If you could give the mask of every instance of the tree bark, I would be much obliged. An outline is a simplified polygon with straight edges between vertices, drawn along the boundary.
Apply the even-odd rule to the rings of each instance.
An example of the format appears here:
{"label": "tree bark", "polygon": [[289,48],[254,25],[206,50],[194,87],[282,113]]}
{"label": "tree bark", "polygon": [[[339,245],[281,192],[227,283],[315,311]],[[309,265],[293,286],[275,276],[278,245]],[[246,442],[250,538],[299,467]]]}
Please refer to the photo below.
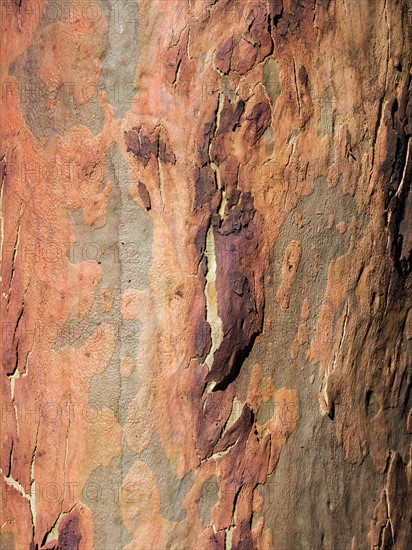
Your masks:
{"label": "tree bark", "polygon": [[279,549],[408,548],[411,538],[411,490],[412,198],[411,8],[407,0],[118,0],[90,3],[15,0],[2,2],[1,101],[2,396],[0,544],[3,549]]}

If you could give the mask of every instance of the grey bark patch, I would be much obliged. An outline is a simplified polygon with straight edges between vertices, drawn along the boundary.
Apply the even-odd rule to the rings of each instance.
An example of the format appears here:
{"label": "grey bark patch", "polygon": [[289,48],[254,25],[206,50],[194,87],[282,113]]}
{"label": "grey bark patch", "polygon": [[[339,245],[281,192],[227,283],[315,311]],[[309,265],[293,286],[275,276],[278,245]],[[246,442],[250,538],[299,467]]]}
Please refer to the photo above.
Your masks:
{"label": "grey bark patch", "polygon": [[274,109],[276,102],[281,92],[280,75],[280,71],[278,63],[272,58],[268,58],[265,62],[264,66],[263,83],[267,94],[270,99],[272,107],[272,111]]}
{"label": "grey bark patch", "polygon": [[[260,514],[265,517],[265,526],[273,528],[277,548],[281,550],[320,548],[350,548],[352,537],[356,535],[359,541],[363,539],[363,533],[368,532],[370,519],[373,515],[373,510],[379,499],[380,488],[384,478],[375,469],[369,456],[362,465],[350,465],[345,459],[343,448],[336,443],[335,427],[328,417],[318,415],[309,419],[299,421],[297,429],[286,442],[274,473],[259,491],[264,498],[264,506]],[[367,500],[361,496],[371,495]]]}
{"label": "grey bark patch", "polygon": [[140,53],[139,38],[139,20],[137,4],[126,0],[98,0],[107,17],[108,25],[107,43],[102,58],[102,72],[99,87],[107,92],[109,102],[112,107],[115,118],[121,119],[129,109],[136,93],[135,82],[135,72]]}
{"label": "grey bark patch", "polygon": [[124,444],[122,455],[112,460],[109,466],[100,466],[90,475],[82,491],[81,500],[92,510],[95,529],[94,538],[94,547],[104,549],[120,549],[132,541],[124,526],[120,511],[121,498],[132,498],[132,495],[123,494],[121,487],[130,468],[136,459],[136,455]]}
{"label": "grey bark patch", "polygon": [[139,456],[139,460],[142,460],[152,471],[156,481],[160,496],[160,510],[163,517],[168,520],[178,522],[184,521],[186,513],[183,507],[183,502],[189,490],[193,486],[194,476],[192,471],[181,479],[177,478],[172,472],[168,458],[167,458],[156,434],[154,433],[149,445]]}
{"label": "grey bark patch", "polygon": [[[19,86],[17,91],[23,116],[28,127],[37,140],[45,139],[47,143],[54,134],[64,135],[72,126],[85,125],[95,136],[103,131],[104,117],[98,98],[99,91],[105,91],[116,118],[122,118],[131,105],[136,93],[135,82],[135,72],[140,52],[139,43],[139,24],[137,7],[127,0],[102,0],[92,7],[94,12],[87,12],[87,5],[83,8],[82,16],[90,19],[107,16],[108,28],[106,46],[102,56],[102,69],[96,91],[90,100],[82,104],[76,104],[73,94],[73,87],[88,89],[88,82],[66,82],[57,89],[45,86],[38,77],[39,41],[39,33],[46,26],[59,21],[63,22],[74,15],[64,2],[60,1],[50,1],[41,12],[42,17],[38,24],[32,46],[18,57],[10,67],[10,75],[19,75]],[[54,107],[50,108],[48,104],[53,97]]]}
{"label": "grey bark patch", "polygon": [[[116,414],[121,424],[125,422],[130,404],[138,390],[138,377],[136,371],[123,380],[120,370],[120,362],[122,358],[137,358],[140,332],[140,322],[122,319],[120,308],[124,291],[131,288],[141,290],[147,287],[148,282],[147,278],[151,263],[151,250],[153,239],[153,225],[150,217],[138,207],[130,197],[129,188],[128,170],[116,145],[110,149],[106,159],[105,180],[114,183],[110,196],[106,222],[103,227],[96,229],[84,224],[80,210],[70,214],[76,234],[76,246],[72,245],[69,254],[69,261],[75,264],[86,261],[99,262],[102,268],[102,278],[96,290],[96,295],[89,317],[82,319],[73,314],[62,330],[55,346],[56,351],[66,345],[79,349],[100,327],[101,323],[111,325],[115,332],[117,345],[110,363],[102,373],[93,376],[89,391],[89,400],[91,408],[99,412],[104,408],[111,408]],[[113,298],[113,305],[109,311],[101,311],[98,295],[102,289],[109,289]]]}
{"label": "grey bark patch", "polygon": [[205,528],[211,524],[212,511],[214,506],[218,502],[219,498],[219,485],[215,475],[213,475],[207,479],[203,485],[199,501],[198,510],[200,520],[202,524],[203,528]]}
{"label": "grey bark patch", "polygon": [[[64,135],[72,127],[78,125],[84,125],[95,135],[102,133],[104,122],[103,113],[96,97],[81,105],[76,103],[73,96],[73,86],[81,84],[68,82],[63,84],[60,88],[56,89],[47,88],[40,80],[37,75],[38,71],[38,41],[36,36],[31,47],[18,57],[10,68],[10,75],[19,75],[20,84],[18,88],[19,100],[24,119],[30,131],[37,140],[44,139],[47,143],[54,134]],[[55,105],[52,109],[48,107],[49,98],[53,98]]]}
{"label": "grey bark patch", "polygon": [[139,386],[138,374],[134,372],[125,380],[123,380],[119,371],[119,360],[116,356],[109,366],[103,373],[94,375],[89,390],[89,406],[99,414],[101,414],[103,408],[109,408],[114,410],[121,425],[124,425],[127,417],[129,404],[133,401]]}
{"label": "grey bark patch", "polygon": [[[117,346],[110,365],[104,372],[93,377],[89,392],[89,400],[97,410],[107,407],[112,408],[117,414],[121,425],[125,422],[129,406],[138,388],[138,378],[135,372],[124,381],[120,372],[120,359],[125,358],[137,358],[140,324],[136,321],[122,319],[120,309],[124,291],[131,288],[141,290],[147,287],[148,282],[147,278],[151,263],[151,248],[153,240],[153,227],[151,218],[136,205],[129,195],[129,181],[126,176],[129,172],[116,145],[109,152],[107,159],[107,174],[114,185],[111,195],[107,215],[107,225],[101,229],[93,230],[84,225],[82,238],[91,242],[99,234],[99,244],[110,253],[102,255],[102,279],[98,288],[109,288],[114,298],[114,305],[111,311],[106,314],[116,332]],[[96,318],[102,320],[105,316],[99,313],[96,299],[90,319]]]}
{"label": "grey bark patch", "polygon": [[321,139],[326,136],[330,136],[333,134],[334,126],[334,115],[332,99],[332,93],[330,88],[327,88],[323,95],[320,99],[320,116],[318,122],[318,137]]}
{"label": "grey bark patch", "polygon": [[266,422],[272,418],[275,408],[275,404],[273,398],[271,398],[271,399],[262,404],[259,408],[256,415],[256,422],[261,425],[265,424]]}
{"label": "grey bark patch", "polygon": [[14,533],[8,532],[0,532],[0,548],[6,550],[15,550],[15,537]]}
{"label": "grey bark patch", "polygon": [[267,157],[269,157],[273,154],[274,150],[274,138],[275,138],[273,129],[272,127],[268,127],[263,135],[263,139],[265,143],[266,153]]}
{"label": "grey bark patch", "polygon": [[[256,363],[263,365],[264,374],[273,380],[276,389],[291,388],[298,390],[299,400],[297,428],[286,441],[275,470],[264,485],[260,485],[257,489],[264,499],[264,506],[261,512],[253,516],[253,526],[262,515],[265,519],[265,527],[272,529],[273,539],[279,550],[350,547],[352,536],[367,533],[383,477],[377,472],[369,458],[361,466],[352,466],[346,462],[343,450],[336,442],[335,426],[327,417],[320,414],[317,383],[308,384],[313,369],[304,354],[309,343],[302,345],[296,361],[291,360],[290,349],[301,321],[301,308],[304,297],[310,301],[310,315],[306,322],[310,340],[316,325],[321,303],[327,284],[328,268],[331,261],[346,253],[350,243],[350,230],[341,235],[334,227],[328,230],[329,216],[333,215],[336,222],[343,221],[349,226],[352,217],[356,215],[360,234],[366,225],[367,217],[356,212],[354,199],[349,195],[344,195],[340,186],[329,188],[324,178],[315,178],[314,193],[302,198],[283,224],[270,257],[270,284],[265,284],[265,317],[275,320],[269,332],[264,330],[260,341],[256,343],[243,367],[236,388],[245,399],[251,370]],[[293,239],[302,243],[302,257],[292,289],[289,309],[283,313],[274,297],[280,283],[284,251]],[[258,411],[256,420],[261,425],[274,412],[268,402]],[[362,492],[355,488],[357,483],[362,484],[363,494],[370,493],[372,497],[365,507],[359,497]],[[316,275],[311,272],[316,252],[321,261]],[[295,213],[302,214],[302,226],[295,225]],[[360,505],[363,509],[359,514],[356,510]]]}
{"label": "grey bark patch", "polygon": [[[317,323],[317,316],[321,306],[319,296],[323,296],[330,262],[347,252],[350,242],[350,230],[341,235],[334,227],[328,230],[329,216],[332,214],[337,222],[344,221],[348,227],[352,217],[356,215],[360,233],[367,223],[366,215],[357,214],[353,197],[342,193],[340,187],[328,188],[325,178],[315,178],[314,192],[310,195],[302,198],[297,206],[285,222],[281,229],[272,253],[271,261],[273,281],[269,288],[276,293],[281,281],[282,263],[285,249],[292,240],[298,240],[302,246],[302,255],[292,288],[289,309],[282,313],[278,304],[269,297],[265,300],[268,316],[278,320],[271,338],[275,355],[274,359],[278,368],[276,380],[277,386],[293,387],[295,383],[292,362],[289,351],[300,323],[300,313],[301,303],[306,296],[311,304],[311,315],[307,322],[309,341]],[[296,212],[302,214],[302,228],[298,227],[293,219]],[[316,274],[311,272],[316,261],[318,269]],[[279,346],[288,352],[278,353]],[[302,352],[297,360],[305,361]]]}

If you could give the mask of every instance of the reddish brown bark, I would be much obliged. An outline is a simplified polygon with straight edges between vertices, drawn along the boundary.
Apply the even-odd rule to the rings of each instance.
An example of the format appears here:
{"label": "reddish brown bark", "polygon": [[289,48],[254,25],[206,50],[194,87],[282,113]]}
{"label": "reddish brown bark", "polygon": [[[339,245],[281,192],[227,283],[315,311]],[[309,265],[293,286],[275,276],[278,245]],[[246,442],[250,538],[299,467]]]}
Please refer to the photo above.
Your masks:
{"label": "reddish brown bark", "polygon": [[147,0],[85,4],[39,1],[34,7],[25,0],[2,3],[1,109],[2,377],[0,542],[3,548],[132,549],[407,548],[411,537],[411,247],[412,104],[411,87],[411,12],[407,1]]}

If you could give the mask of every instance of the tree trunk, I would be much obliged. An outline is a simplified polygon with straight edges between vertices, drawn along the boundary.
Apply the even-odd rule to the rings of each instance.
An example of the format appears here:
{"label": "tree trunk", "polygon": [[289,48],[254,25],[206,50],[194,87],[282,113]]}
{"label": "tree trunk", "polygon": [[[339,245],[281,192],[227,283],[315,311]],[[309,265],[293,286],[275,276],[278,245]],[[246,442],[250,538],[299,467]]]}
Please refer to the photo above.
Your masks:
{"label": "tree trunk", "polygon": [[11,0],[2,3],[1,102],[2,383],[0,548],[4,549],[274,549],[408,548],[411,538],[411,492],[412,198],[411,8],[407,0],[102,0],[92,3]]}

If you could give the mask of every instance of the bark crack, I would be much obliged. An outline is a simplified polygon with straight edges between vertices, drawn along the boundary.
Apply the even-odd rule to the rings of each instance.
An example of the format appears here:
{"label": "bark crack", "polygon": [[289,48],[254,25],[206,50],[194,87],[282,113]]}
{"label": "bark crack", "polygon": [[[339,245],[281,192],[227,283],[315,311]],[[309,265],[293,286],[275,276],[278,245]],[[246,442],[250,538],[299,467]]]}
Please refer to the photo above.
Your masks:
{"label": "bark crack", "polygon": [[379,101],[378,112],[371,145],[372,151],[371,165],[370,170],[368,187],[370,188],[370,186],[374,170],[375,158],[375,149],[380,126],[381,126],[383,117],[383,108],[386,92],[387,86],[387,82],[389,67],[390,45],[390,28],[388,20],[387,11],[387,0],[385,0],[383,9],[385,21],[387,26],[387,41],[386,60],[385,81],[383,91]]}
{"label": "bark crack", "polygon": [[163,211],[165,210],[165,206],[164,185],[164,175],[163,170],[159,156],[157,156],[157,165],[159,181],[159,187],[160,195],[163,207]]}
{"label": "bark crack", "polygon": [[16,258],[19,245],[21,224],[23,212],[23,200],[20,204],[20,207],[18,223],[15,241],[13,250],[12,263],[12,267],[9,282],[9,289],[7,295],[7,312],[9,308],[9,306],[12,287],[15,271]]}
{"label": "bark crack", "polygon": [[297,81],[296,66],[295,59],[293,56],[293,62],[294,78],[295,88],[298,106],[299,116],[301,115],[301,103],[300,98],[299,89]]}
{"label": "bark crack", "polygon": [[50,528],[45,534],[42,541],[41,546],[42,547],[49,543],[50,542],[58,539],[58,529],[62,520],[64,516],[70,514],[75,507],[76,507],[77,503],[76,503],[66,512],[61,512],[53,524]]}
{"label": "bark crack", "polygon": [[[1,181],[0,198],[0,228],[1,232],[0,237],[0,258],[3,258],[3,253],[4,231],[4,226],[3,203],[3,194],[5,182],[7,174],[7,158],[8,146],[5,152],[0,161],[3,165]],[[0,282],[2,282],[2,275],[0,271]]]}
{"label": "bark crack", "polygon": [[38,438],[40,423],[40,418],[39,421],[36,432],[36,436],[34,449],[32,454],[30,470],[30,496],[29,500],[33,526],[33,538],[34,538],[36,527],[36,484],[34,472],[35,468],[36,456],[38,445]]}
{"label": "bark crack", "polygon": [[329,399],[327,393],[327,385],[328,379],[330,375],[335,369],[338,358],[341,356],[343,343],[345,339],[346,335],[347,325],[348,320],[349,306],[348,302],[346,302],[346,307],[345,311],[341,336],[337,351],[334,355],[333,362],[331,366],[327,367],[321,381],[321,386],[320,391],[326,405],[328,414],[332,419],[333,415],[333,404],[329,403]]}
{"label": "bark crack", "polygon": [[182,58],[180,59],[179,60],[176,68],[175,75],[174,79],[172,83],[173,87],[175,87],[177,83],[179,78],[182,61]]}
{"label": "bark crack", "polygon": [[[209,372],[212,366],[214,353],[219,347],[223,339],[223,330],[222,321],[218,313],[217,298],[216,277],[217,265],[215,253],[214,230],[211,223],[206,236],[206,252],[205,256],[206,260],[206,282],[204,291],[205,295],[206,321],[210,324],[212,344],[210,350],[204,362],[208,366]],[[212,382],[208,387],[209,391],[216,384]]]}

